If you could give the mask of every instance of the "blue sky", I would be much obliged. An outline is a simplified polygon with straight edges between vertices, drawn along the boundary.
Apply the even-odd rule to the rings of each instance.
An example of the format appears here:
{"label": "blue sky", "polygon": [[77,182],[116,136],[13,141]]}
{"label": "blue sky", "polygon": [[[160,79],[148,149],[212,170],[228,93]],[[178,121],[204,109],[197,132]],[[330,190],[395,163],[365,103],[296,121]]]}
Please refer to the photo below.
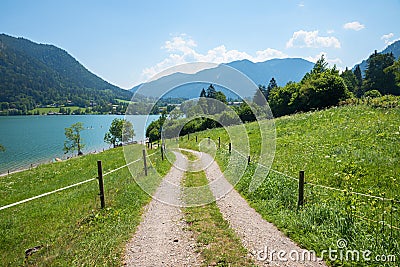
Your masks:
{"label": "blue sky", "polygon": [[204,61],[216,63],[227,62],[248,58],[253,61],[264,61],[272,58],[299,57],[314,61],[324,53],[331,64],[335,64],[340,68],[351,67],[369,56],[375,49],[382,50],[391,42],[400,38],[400,0],[326,1],[290,0],[274,1],[263,0],[255,1],[215,0],[189,1],[148,1],[70,0],[66,1],[42,0],[0,0],[0,32],[19,37],[24,37],[36,42],[53,44],[66,50],[91,71],[108,81],[123,88],[130,88],[139,83],[145,81],[164,69],[184,62]]}

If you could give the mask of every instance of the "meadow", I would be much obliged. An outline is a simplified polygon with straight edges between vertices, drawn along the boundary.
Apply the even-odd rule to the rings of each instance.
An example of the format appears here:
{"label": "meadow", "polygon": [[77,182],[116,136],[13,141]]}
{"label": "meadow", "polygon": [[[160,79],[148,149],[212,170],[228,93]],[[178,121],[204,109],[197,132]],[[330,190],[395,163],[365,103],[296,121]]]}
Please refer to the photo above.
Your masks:
{"label": "meadow", "polygon": [[[97,177],[97,160],[102,160],[104,177],[105,199],[106,205],[105,209],[100,209],[99,194],[97,179],[84,184],[12,207],[0,211],[0,266],[46,266],[50,265],[65,266],[92,266],[96,265],[121,266],[125,243],[130,239],[140,221],[143,207],[152,198],[136,184],[135,179],[147,180],[148,190],[155,190],[162,178],[157,173],[163,174],[167,173],[171,165],[168,161],[161,161],[160,151],[149,151],[149,158],[153,165],[149,167],[148,176],[144,177],[143,161],[139,160],[125,168],[110,172],[126,164],[122,147],[96,154],[92,154],[56,163],[41,165],[30,170],[4,176],[0,178],[0,206],[2,206],[79,182]],[[129,163],[142,157],[142,146],[134,145],[129,148],[130,152]],[[37,252],[25,258],[25,249],[40,247]]]}
{"label": "meadow", "polygon": [[[266,219],[272,222],[287,235],[303,247],[320,252],[329,248],[338,249],[338,240],[345,240],[346,244],[345,250],[372,251],[370,259],[334,259],[324,258],[333,266],[397,266],[400,259],[400,185],[398,176],[400,172],[400,108],[374,107],[367,105],[350,105],[278,118],[274,120],[276,131],[276,149],[271,171],[256,191],[248,191],[256,168],[265,163],[259,156],[261,147],[259,123],[246,124],[250,149],[251,160],[239,182],[236,172],[226,169],[225,175],[254,208]],[[199,143],[195,143],[195,134],[200,142],[209,138],[217,144],[220,137],[222,144],[216,155],[216,160],[223,169],[227,167],[230,160],[238,161],[238,157],[234,146],[231,154],[228,150],[228,144],[231,140],[226,132],[234,132],[237,125],[227,129],[219,128],[191,134],[190,140],[183,136],[179,145],[192,149],[199,150]],[[300,209],[297,205],[298,176],[300,170],[304,170],[306,179],[305,192],[305,203]],[[240,154],[242,162],[247,162],[247,155]],[[387,261],[378,260],[383,255]]]}

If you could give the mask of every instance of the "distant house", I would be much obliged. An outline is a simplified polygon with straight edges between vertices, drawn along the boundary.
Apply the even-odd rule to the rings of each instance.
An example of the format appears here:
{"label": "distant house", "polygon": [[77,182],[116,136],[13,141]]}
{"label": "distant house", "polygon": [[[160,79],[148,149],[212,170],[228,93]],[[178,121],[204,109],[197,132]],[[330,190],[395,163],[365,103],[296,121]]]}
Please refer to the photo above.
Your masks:
{"label": "distant house", "polygon": [[244,102],[242,101],[235,101],[233,102],[228,102],[228,105],[233,106],[239,106]]}

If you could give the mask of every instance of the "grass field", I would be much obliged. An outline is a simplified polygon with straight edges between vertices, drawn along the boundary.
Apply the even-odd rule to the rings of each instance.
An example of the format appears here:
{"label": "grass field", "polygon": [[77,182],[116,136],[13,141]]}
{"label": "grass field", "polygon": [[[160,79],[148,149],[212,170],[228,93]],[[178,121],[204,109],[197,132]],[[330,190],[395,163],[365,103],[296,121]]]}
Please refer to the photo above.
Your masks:
{"label": "grass field", "polygon": [[[136,178],[144,179],[143,160],[130,165],[131,174],[127,168],[123,168],[104,177],[106,208],[101,211],[98,196],[98,184],[96,180],[38,199],[0,211],[0,266],[19,266],[25,264],[29,266],[97,266],[101,265],[114,266],[120,266],[125,242],[129,240],[140,220],[143,206],[151,199],[135,182]],[[103,174],[126,164],[122,148],[116,148],[97,154],[80,157],[57,163],[42,165],[36,168],[0,178],[0,206],[5,205],[97,176],[97,160],[103,160]],[[159,150],[157,153],[149,157],[156,164],[149,168],[148,185],[152,185],[153,191],[161,180],[155,169],[163,175],[170,169],[169,161],[161,161]],[[133,145],[130,151],[130,160],[142,158],[142,147],[138,145]],[[25,260],[25,250],[37,246],[42,246],[40,250]]]}
{"label": "grass field", "polygon": [[[247,251],[244,247],[234,231],[229,227],[229,223],[225,220],[220,212],[218,207],[215,202],[209,204],[195,207],[184,208],[185,220],[188,224],[188,229],[194,233],[198,246],[197,250],[201,253],[203,260],[203,266],[255,266],[254,262],[247,257]],[[208,181],[203,170],[198,172],[187,172],[182,184],[183,187],[190,190],[184,191],[184,199],[186,203],[190,203],[199,202],[199,199],[212,199],[212,191],[207,187]],[[194,161],[197,157],[189,152],[181,151],[184,155],[188,157],[189,161]],[[198,195],[194,195],[190,188],[195,187],[199,188],[205,185],[204,190],[197,191]]]}
{"label": "grass field", "polygon": [[[400,185],[399,181],[400,165],[400,108],[375,108],[365,105],[349,106],[279,118],[275,120],[276,132],[276,151],[272,169],[282,173],[271,172],[258,189],[254,193],[248,190],[254,172],[257,166],[257,156],[260,152],[260,133],[256,123],[246,124],[252,160],[240,181],[236,184],[236,188],[263,217],[277,225],[280,229],[302,246],[320,252],[327,248],[337,249],[337,240],[346,239],[348,249],[367,250],[372,251],[371,258],[380,255],[395,255],[397,262],[379,262],[374,259],[366,260],[327,260],[333,266],[397,266],[400,261],[400,203],[357,195],[349,193],[353,191],[391,199],[400,200]],[[209,137],[217,143],[218,137],[225,141],[216,155],[216,160],[222,167],[227,166],[230,155],[227,150],[228,137],[225,129],[213,129],[191,135],[190,142],[184,136],[180,141],[181,146],[197,150],[198,146],[194,140],[196,134],[200,141]],[[299,170],[305,170],[306,175],[305,198],[306,203],[301,209],[297,209],[297,179]],[[224,174],[232,181],[237,178],[234,173],[228,171]],[[318,187],[312,184],[328,186],[344,191],[334,190]],[[245,156],[242,161],[248,161]]]}

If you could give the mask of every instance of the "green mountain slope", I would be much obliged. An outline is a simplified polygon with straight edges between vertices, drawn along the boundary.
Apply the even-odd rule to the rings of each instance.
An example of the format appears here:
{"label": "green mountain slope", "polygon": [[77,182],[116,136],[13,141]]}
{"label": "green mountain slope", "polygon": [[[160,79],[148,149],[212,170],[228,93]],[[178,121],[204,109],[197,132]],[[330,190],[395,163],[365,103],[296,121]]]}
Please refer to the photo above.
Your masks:
{"label": "green mountain slope", "polygon": [[65,51],[52,45],[38,44],[22,38],[15,38],[1,33],[0,38],[0,110],[17,109],[23,113],[38,106],[55,104],[60,105],[68,104],[83,107],[87,107],[91,105],[104,106],[114,102],[116,98],[129,100],[133,93],[110,84],[89,71],[70,55]]}

